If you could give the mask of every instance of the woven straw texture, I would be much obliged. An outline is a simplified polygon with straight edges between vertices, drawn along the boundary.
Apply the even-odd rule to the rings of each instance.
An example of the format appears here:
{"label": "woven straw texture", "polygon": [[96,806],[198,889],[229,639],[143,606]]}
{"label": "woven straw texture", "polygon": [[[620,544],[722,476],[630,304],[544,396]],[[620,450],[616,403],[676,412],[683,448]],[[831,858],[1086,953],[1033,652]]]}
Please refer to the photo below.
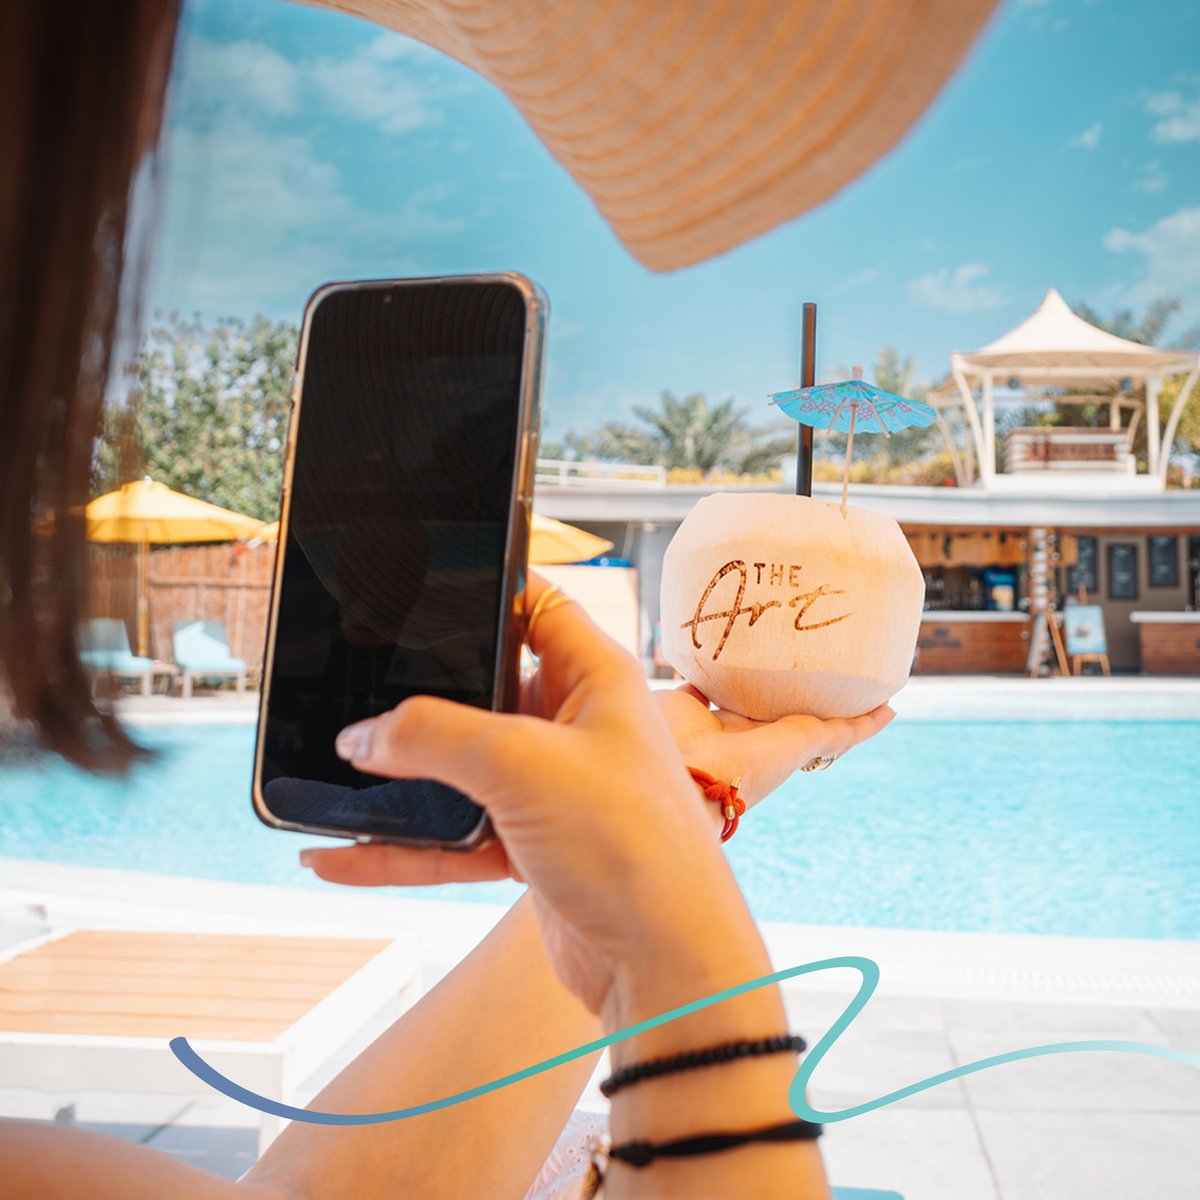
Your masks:
{"label": "woven straw texture", "polygon": [[709,259],[823,202],[885,155],[913,125],[962,59],[994,7],[996,0],[315,0],[318,6],[342,11],[403,32],[451,55],[503,90],[547,147],[591,197],[620,240],[646,267],[665,272]]}

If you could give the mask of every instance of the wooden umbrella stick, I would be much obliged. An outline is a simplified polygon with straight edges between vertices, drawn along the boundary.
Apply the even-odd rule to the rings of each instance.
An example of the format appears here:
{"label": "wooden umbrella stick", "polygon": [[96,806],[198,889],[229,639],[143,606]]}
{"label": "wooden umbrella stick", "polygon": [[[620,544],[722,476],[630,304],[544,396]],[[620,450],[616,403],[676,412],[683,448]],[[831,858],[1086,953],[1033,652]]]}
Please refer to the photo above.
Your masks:
{"label": "wooden umbrella stick", "polygon": [[846,515],[848,487],[851,463],[857,405],[851,402],[851,414],[849,426],[845,467],[844,467],[841,509],[843,517]]}
{"label": "wooden umbrella stick", "polygon": [[876,407],[872,401],[864,397],[862,402],[866,404],[870,409],[885,436],[890,438],[891,434],[884,423]]}

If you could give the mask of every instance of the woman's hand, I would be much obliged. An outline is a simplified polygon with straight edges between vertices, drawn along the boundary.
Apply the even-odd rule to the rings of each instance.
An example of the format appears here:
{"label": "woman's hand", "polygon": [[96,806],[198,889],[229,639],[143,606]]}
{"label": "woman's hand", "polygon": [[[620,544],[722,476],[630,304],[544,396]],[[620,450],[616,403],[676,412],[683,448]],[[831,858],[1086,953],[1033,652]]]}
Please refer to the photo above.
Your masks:
{"label": "woman's hand", "polygon": [[824,720],[806,715],[791,715],[772,722],[761,722],[726,711],[712,709],[707,698],[691,684],[653,693],[685,763],[727,782],[739,777],[739,794],[750,807],[768,796],[794,772],[816,757],[831,755],[839,757],[884,729],[894,717],[894,712],[886,703],[860,718]]}
{"label": "woman's hand", "polygon": [[594,1011],[600,1010],[623,971],[636,973],[652,963],[667,973],[745,978],[761,966],[761,945],[659,708],[650,695],[638,664],[599,631],[575,603],[545,609],[528,635],[542,664],[527,699],[532,715],[499,714],[427,697],[411,698],[389,713],[342,732],[337,751],[364,771],[391,778],[432,778],[468,793],[489,812],[498,841],[471,855],[379,845],[305,852],[304,861],[323,877],[337,882],[415,884],[500,877],[510,872],[531,883],[548,954],[562,980]]}

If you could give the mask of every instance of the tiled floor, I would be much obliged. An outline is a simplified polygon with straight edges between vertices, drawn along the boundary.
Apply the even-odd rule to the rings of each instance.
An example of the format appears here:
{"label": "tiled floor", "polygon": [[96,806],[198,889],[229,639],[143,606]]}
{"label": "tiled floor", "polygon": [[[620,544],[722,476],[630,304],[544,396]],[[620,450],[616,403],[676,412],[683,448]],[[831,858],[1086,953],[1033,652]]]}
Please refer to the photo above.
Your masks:
{"label": "tiled floor", "polygon": [[[1200,1072],[1176,1063],[1128,1054],[1091,1052],[1063,1054],[1001,1065],[846,1121],[829,1123],[823,1145],[831,1177],[838,1186],[895,1191],[906,1200],[1193,1200],[1200,1198]],[[1200,1052],[1200,1014],[1195,1011],[878,995],[817,1069],[810,1093],[816,1107],[835,1108],[861,1103],[954,1066],[1019,1048],[1065,1041],[1107,1039],[1137,1041]],[[257,1143],[253,1113],[217,1096],[182,1107],[177,1101],[94,1095],[77,1100],[78,1123],[177,1155],[228,1178],[236,1178],[252,1164]],[[844,1008],[848,996],[796,987],[788,990],[789,1020],[814,1043]],[[0,1111],[21,1113],[13,1095],[0,1094]]]}
{"label": "tiled floor", "polygon": [[[827,1126],[825,1150],[832,1178],[839,1184],[896,1189],[908,1200],[1198,1200],[1200,1196],[1200,1070],[1135,1054],[1083,1051],[1004,1064],[938,1087],[880,1110]],[[1024,1047],[1071,1041],[1122,1040],[1167,1045],[1200,1054],[1200,1012],[1059,1004],[884,997],[873,999],[813,1076],[812,1098],[817,1107],[856,1104],[945,1069]],[[839,997],[793,992],[788,1001],[793,1023],[811,1036],[820,1033],[818,1015],[840,1010]]]}

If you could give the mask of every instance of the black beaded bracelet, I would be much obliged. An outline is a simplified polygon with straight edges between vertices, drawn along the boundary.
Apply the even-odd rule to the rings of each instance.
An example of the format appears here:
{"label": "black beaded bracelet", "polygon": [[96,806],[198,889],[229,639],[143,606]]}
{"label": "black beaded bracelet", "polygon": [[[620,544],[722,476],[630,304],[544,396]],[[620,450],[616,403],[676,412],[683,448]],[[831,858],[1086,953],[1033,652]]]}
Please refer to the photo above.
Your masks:
{"label": "black beaded bracelet", "polygon": [[662,1143],[632,1141],[612,1146],[607,1150],[607,1157],[639,1169],[648,1166],[659,1158],[681,1158],[717,1153],[744,1145],[758,1143],[781,1143],[815,1139],[823,1133],[822,1126],[799,1119],[758,1130],[702,1134]]}
{"label": "black beaded bracelet", "polygon": [[600,1092],[609,1099],[622,1089],[645,1080],[705,1067],[723,1064],[743,1058],[773,1055],[788,1052],[803,1052],[807,1045],[802,1037],[794,1035],[781,1035],[755,1041],[745,1040],[733,1041],[702,1050],[687,1052],[622,1067],[600,1083]]}

